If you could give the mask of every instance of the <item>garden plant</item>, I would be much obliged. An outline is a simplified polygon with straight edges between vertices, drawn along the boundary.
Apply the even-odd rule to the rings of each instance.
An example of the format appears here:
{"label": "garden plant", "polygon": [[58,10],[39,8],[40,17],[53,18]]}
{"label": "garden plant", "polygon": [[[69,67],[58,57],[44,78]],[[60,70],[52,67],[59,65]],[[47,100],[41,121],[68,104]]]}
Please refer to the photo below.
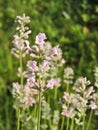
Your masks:
{"label": "garden plant", "polygon": [[[19,65],[17,73],[18,81],[12,82],[12,93],[14,100],[13,106],[16,111],[16,130],[93,130],[91,127],[93,123],[93,117],[98,116],[98,67],[95,68],[94,73],[95,80],[94,84],[90,82],[87,77],[83,76],[79,76],[76,80],[74,77],[74,70],[70,67],[66,65],[66,59],[63,58],[63,53],[59,45],[54,46],[46,39],[48,39],[45,33],[41,32],[36,35],[35,42],[32,46],[31,44],[30,46],[29,37],[32,33],[27,24],[30,23],[30,18],[24,14],[21,16],[17,16],[15,20],[16,26],[16,31],[12,43],[13,47],[10,52],[15,56]],[[27,64],[23,64],[25,60]]]}

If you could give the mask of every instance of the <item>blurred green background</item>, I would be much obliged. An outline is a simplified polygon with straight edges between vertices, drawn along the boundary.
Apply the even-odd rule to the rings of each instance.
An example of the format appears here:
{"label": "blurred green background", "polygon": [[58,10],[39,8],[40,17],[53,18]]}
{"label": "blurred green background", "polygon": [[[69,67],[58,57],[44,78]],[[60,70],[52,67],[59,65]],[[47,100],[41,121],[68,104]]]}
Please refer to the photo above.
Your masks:
{"label": "blurred green background", "polygon": [[17,15],[21,15],[24,13],[29,16],[30,16],[31,19],[30,28],[32,30],[32,34],[30,36],[30,42],[32,46],[35,40],[35,36],[40,32],[44,32],[47,36],[49,41],[54,45],[55,45],[59,44],[63,51],[63,55],[66,61],[66,65],[71,66],[75,71],[75,76],[86,76],[93,82],[94,78],[93,77],[93,71],[96,66],[98,66],[98,48],[97,50],[98,42],[98,0],[0,0],[0,114],[0,126],[0,130],[10,130],[15,127],[14,126],[14,120],[13,118],[14,110],[12,107],[13,102],[11,94],[11,86],[12,82],[17,80],[16,74],[17,70],[18,60],[12,56],[10,52],[12,47],[12,43],[13,36],[15,32],[15,26],[16,26],[14,22],[15,18]]}

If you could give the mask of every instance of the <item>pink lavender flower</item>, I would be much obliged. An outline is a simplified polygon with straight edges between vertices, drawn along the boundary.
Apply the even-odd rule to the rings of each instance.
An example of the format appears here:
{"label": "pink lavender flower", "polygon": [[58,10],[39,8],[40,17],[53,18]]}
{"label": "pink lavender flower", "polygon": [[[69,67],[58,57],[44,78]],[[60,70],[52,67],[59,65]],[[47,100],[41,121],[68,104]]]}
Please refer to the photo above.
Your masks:
{"label": "pink lavender flower", "polygon": [[73,89],[77,92],[83,93],[85,91],[86,87],[86,86],[90,85],[90,81],[86,79],[88,78],[84,77],[79,77],[76,81],[74,86]]}
{"label": "pink lavender flower", "polygon": [[49,66],[50,64],[50,62],[46,60],[45,59],[42,63],[43,68]]}
{"label": "pink lavender flower", "polygon": [[75,97],[75,95],[71,93],[72,94],[66,93],[68,92],[64,92],[64,94],[63,98],[68,104],[72,102],[72,101]]}
{"label": "pink lavender flower", "polygon": [[35,84],[35,75],[31,74],[28,74],[28,78],[27,81],[31,83]]}
{"label": "pink lavender flower", "polygon": [[28,40],[25,40],[26,48],[29,52],[30,51],[32,50],[29,44],[30,44]]}
{"label": "pink lavender flower", "polygon": [[56,46],[52,48],[51,49],[49,53],[49,57],[52,59],[50,60],[54,62],[55,63],[59,63],[54,66],[61,67],[65,62],[65,61],[62,57],[62,51],[59,47],[59,45]]}
{"label": "pink lavender flower", "polygon": [[32,106],[34,106],[32,105],[36,103],[35,99],[30,96],[25,96],[25,107]]}
{"label": "pink lavender flower", "polygon": [[27,77],[27,71],[23,71],[23,73],[20,67],[19,66],[17,76],[19,77],[23,76],[21,77]]}
{"label": "pink lavender flower", "polygon": [[53,78],[49,80],[47,85],[45,86],[48,88],[49,88],[53,89],[55,86],[58,87],[60,86],[60,80],[61,82],[60,78]]}
{"label": "pink lavender flower", "polygon": [[59,78],[55,78],[55,85],[56,87],[60,87],[61,83],[61,79]]}
{"label": "pink lavender flower", "polygon": [[98,107],[95,102],[91,101],[90,105],[89,105],[92,110],[98,109]]}
{"label": "pink lavender flower", "polygon": [[73,70],[71,67],[68,67],[64,69],[64,83],[68,84],[72,84],[73,82],[74,71]]}
{"label": "pink lavender flower", "polygon": [[98,93],[94,93],[92,96],[92,99],[89,106],[92,110],[94,110],[95,115],[98,115]]}
{"label": "pink lavender flower", "polygon": [[32,106],[34,104],[35,104],[36,101],[35,100],[33,96],[32,95],[32,91],[29,85],[27,83],[24,87],[24,98],[23,99],[25,107]]}
{"label": "pink lavender flower", "polygon": [[38,69],[37,62],[35,61],[30,61],[32,60],[28,61],[27,65],[29,70],[29,71],[34,72],[38,71]]}
{"label": "pink lavender flower", "polygon": [[55,46],[50,53],[50,55],[57,55],[58,54],[58,50],[59,46]]}
{"label": "pink lavender flower", "polygon": [[36,39],[35,43],[41,45],[42,45],[46,42],[44,40],[46,39],[46,35],[43,33],[39,33],[36,37]]}
{"label": "pink lavender flower", "polygon": [[63,109],[61,114],[64,116],[71,118],[75,116],[76,112],[75,112],[74,108],[70,107],[69,108],[65,105],[62,106]]}
{"label": "pink lavender flower", "polygon": [[14,96],[21,93],[20,92],[21,87],[19,83],[17,82],[15,83],[13,83],[13,92],[12,92]]}
{"label": "pink lavender flower", "polygon": [[95,92],[93,86],[91,86],[91,87],[84,91],[84,98],[87,99],[92,99],[92,94]]}
{"label": "pink lavender flower", "polygon": [[38,90],[37,89],[33,89],[31,86],[31,83],[27,81],[27,82],[23,87],[22,89],[21,86],[19,83],[13,83],[13,89],[12,93],[15,99],[16,99],[15,102],[14,108],[15,106],[15,108],[20,107],[24,109],[29,108],[27,107],[31,106],[36,103],[37,99],[36,101],[36,97],[38,96]]}
{"label": "pink lavender flower", "polygon": [[30,17],[29,17],[24,14],[22,16],[18,16],[16,17],[16,21],[14,22],[18,22],[20,24],[26,24],[30,22]]}
{"label": "pink lavender flower", "polygon": [[31,30],[29,30],[23,34],[23,36],[26,40],[27,39],[29,34],[31,34]]}
{"label": "pink lavender flower", "polygon": [[39,66],[39,70],[40,74],[39,72],[40,77],[42,77],[47,78],[47,77],[49,74],[48,73],[50,69],[50,62],[46,60],[43,60],[41,64]]}
{"label": "pink lavender flower", "polygon": [[54,89],[53,88],[55,84],[55,79],[53,78],[49,80],[47,85],[47,89],[48,88]]}

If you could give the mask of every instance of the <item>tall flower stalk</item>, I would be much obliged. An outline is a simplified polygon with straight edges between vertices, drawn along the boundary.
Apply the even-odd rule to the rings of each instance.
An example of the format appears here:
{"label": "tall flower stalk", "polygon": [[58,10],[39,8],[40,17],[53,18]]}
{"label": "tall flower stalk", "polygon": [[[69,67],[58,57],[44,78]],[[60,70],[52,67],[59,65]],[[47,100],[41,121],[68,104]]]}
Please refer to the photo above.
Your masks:
{"label": "tall flower stalk", "polygon": [[[18,108],[17,113],[17,119],[18,117],[17,122],[17,130],[20,130],[20,116],[21,112],[20,108]],[[20,57],[19,55],[20,63],[20,67],[22,73],[23,70],[22,57],[22,52],[20,52]],[[20,79],[20,84],[22,90],[23,87],[23,76],[21,74]]]}
{"label": "tall flower stalk", "polygon": [[[79,96],[78,99],[79,108],[78,109],[78,113],[79,117],[77,119],[75,118],[76,123],[82,126],[82,130],[85,130],[85,126],[86,128],[85,124],[86,118],[86,114],[87,110],[89,107],[90,102],[93,100],[93,94],[95,91],[93,87],[94,86],[89,86],[90,85],[90,81],[86,79],[86,76],[85,78],[81,77],[76,80],[74,88],[73,88],[78,95]],[[90,117],[89,119],[88,123],[90,121]],[[88,85],[89,87],[87,88]]]}
{"label": "tall flower stalk", "polygon": [[[20,108],[18,108],[17,113],[17,119],[18,117],[17,122],[17,130],[20,130],[20,116],[21,112]],[[22,52],[20,52],[19,58],[20,62],[20,66],[21,72],[23,72],[23,68],[22,57]],[[22,90],[23,87],[23,75],[21,75],[20,78],[20,84]]]}
{"label": "tall flower stalk", "polygon": [[[64,88],[66,85],[66,91],[68,94],[70,90],[69,86],[70,88],[70,86],[73,82],[73,78],[74,72],[72,68],[68,67],[64,69],[64,86],[65,84]],[[66,129],[67,130],[69,129],[69,123],[70,119],[69,116],[67,116]],[[65,117],[62,117],[61,130],[63,130],[65,121]],[[70,107],[69,106],[69,102],[66,102],[64,101],[66,105],[66,108]],[[62,113],[63,116],[64,112],[64,110]],[[68,96],[68,95],[67,94],[67,96]],[[63,96],[63,98],[64,98],[64,97]],[[65,100],[66,100],[66,99],[65,98]],[[63,106],[62,105],[62,107],[63,107]],[[74,118],[74,117],[73,116],[73,118]],[[73,123],[74,123],[74,122],[73,121]]]}
{"label": "tall flower stalk", "polygon": [[[27,56],[25,55],[28,54],[27,45],[28,47],[29,41],[27,40],[28,38],[28,36],[31,32],[27,26],[25,25],[30,22],[30,21],[29,17],[26,17],[24,13],[22,17],[18,16],[16,18],[15,22],[17,23],[16,34],[14,35],[14,39],[12,43],[13,43],[14,47],[13,49],[12,47],[12,51],[11,51],[14,56],[16,56],[19,60],[20,66],[18,70],[18,72],[19,70],[18,75],[20,79],[20,85],[15,83],[13,83],[13,95],[16,96],[17,94],[17,92],[19,92],[20,98],[19,100],[19,96],[16,100],[17,103],[20,104],[21,100],[22,97],[20,97],[24,94],[22,94],[23,90],[23,79],[25,75],[25,72],[23,72],[23,57]],[[17,130],[20,130],[20,121],[21,109],[20,107],[22,106],[18,105],[15,106],[17,113]]]}

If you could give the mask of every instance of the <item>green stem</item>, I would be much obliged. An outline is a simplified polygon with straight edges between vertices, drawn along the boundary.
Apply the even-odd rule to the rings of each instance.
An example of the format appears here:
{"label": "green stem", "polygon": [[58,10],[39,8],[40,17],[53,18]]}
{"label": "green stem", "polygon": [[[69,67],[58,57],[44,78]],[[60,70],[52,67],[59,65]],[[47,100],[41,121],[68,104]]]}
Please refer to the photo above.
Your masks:
{"label": "green stem", "polygon": [[6,119],[6,129],[9,130],[10,128],[10,120],[9,119],[11,114],[9,112],[9,105],[10,101],[9,103],[9,98],[6,93],[5,97],[6,95],[6,99],[5,102],[6,100],[5,105],[5,111],[6,117],[5,115]]}
{"label": "green stem", "polygon": [[87,126],[86,130],[89,130],[91,122],[91,121],[93,114],[93,109],[92,111],[91,109],[90,114]]}
{"label": "green stem", "polygon": [[69,130],[73,130],[74,126],[74,116],[72,119],[71,125],[71,129]]}
{"label": "green stem", "polygon": [[[69,117],[67,117],[67,123],[66,130],[68,130],[69,126]],[[69,84],[67,84],[66,92],[69,92]],[[69,107],[69,102],[68,104],[68,109]]]}
{"label": "green stem", "polygon": [[78,129],[78,126],[76,126],[75,129],[76,130]]}
{"label": "green stem", "polygon": [[69,116],[67,119],[67,125],[66,130],[68,130],[69,126]]}
{"label": "green stem", "polygon": [[39,89],[39,98],[38,111],[38,119],[37,130],[40,130],[40,125],[41,113],[41,91]]}
{"label": "green stem", "polygon": [[69,84],[67,84],[66,92],[69,92]]}
{"label": "green stem", "polygon": [[[43,123],[47,126],[48,126],[47,123],[47,121],[45,119]],[[46,128],[42,129],[45,130],[46,130]]]}
{"label": "green stem", "polygon": [[85,114],[83,117],[83,123],[82,130],[85,130]]}
{"label": "green stem", "polygon": [[[48,124],[50,129],[52,129],[52,125],[51,120],[48,120]],[[50,104],[50,97],[48,95],[48,104]]]}
{"label": "green stem", "polygon": [[55,88],[55,92],[54,99],[58,98],[57,97],[57,88]]}
{"label": "green stem", "polygon": [[49,122],[48,122],[50,130],[52,129],[52,123],[50,119]]}
{"label": "green stem", "polygon": [[[24,128],[24,122],[21,122],[21,130],[25,129]],[[24,110],[22,108],[21,115],[24,115]]]}
{"label": "green stem", "polygon": [[64,126],[64,124],[65,118],[63,117],[62,116],[62,120],[61,129],[59,130],[63,130]]}
{"label": "green stem", "polygon": [[37,106],[35,104],[34,109],[32,112],[32,116],[37,117]]}
{"label": "green stem", "polygon": [[17,119],[18,117],[17,122],[17,130],[21,129],[20,128],[20,107],[17,111]]}

